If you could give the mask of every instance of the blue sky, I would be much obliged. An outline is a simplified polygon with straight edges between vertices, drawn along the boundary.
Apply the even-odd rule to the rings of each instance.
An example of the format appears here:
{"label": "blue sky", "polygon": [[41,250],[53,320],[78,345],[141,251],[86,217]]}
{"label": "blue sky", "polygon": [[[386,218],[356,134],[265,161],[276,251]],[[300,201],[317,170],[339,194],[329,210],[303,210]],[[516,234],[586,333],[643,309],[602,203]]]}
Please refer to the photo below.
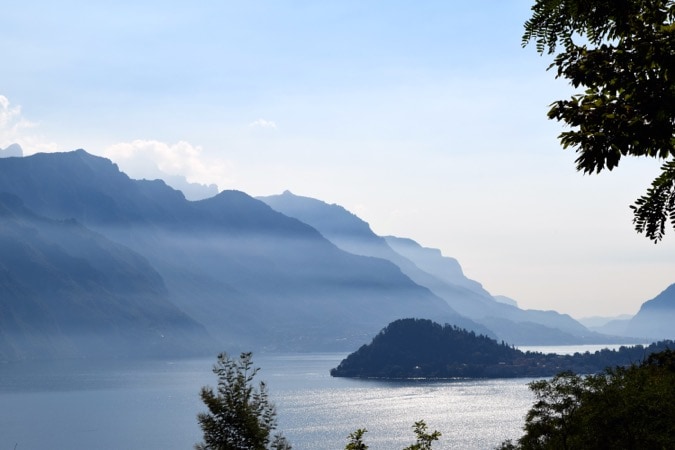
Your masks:
{"label": "blue sky", "polygon": [[257,195],[277,194],[285,190],[343,205],[370,223],[375,233],[409,237],[458,259],[468,276],[481,282],[491,293],[511,296],[524,308],[553,309],[578,317],[638,312],[639,305],[675,282],[675,233],[656,246],[634,232],[628,205],[643,192],[658,170],[658,161],[628,160],[612,173],[586,177],[574,171],[574,153],[561,150],[556,138],[562,126],[546,119],[547,104],[572,91],[545,69],[551,60],[521,46],[522,24],[529,15],[530,0],[507,0],[484,3],[436,1],[196,1],[41,2],[28,0],[7,5],[0,16],[0,148],[18,141],[27,153],[81,149],[111,158],[133,177],[157,177],[158,171]]}

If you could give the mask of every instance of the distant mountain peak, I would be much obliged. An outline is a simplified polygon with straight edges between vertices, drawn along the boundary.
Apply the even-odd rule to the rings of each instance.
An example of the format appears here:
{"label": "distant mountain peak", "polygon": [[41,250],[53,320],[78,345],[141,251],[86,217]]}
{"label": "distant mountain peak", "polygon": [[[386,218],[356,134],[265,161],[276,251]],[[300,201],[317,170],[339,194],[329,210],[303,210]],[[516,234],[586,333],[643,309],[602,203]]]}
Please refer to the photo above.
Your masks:
{"label": "distant mountain peak", "polygon": [[0,149],[0,157],[22,157],[23,155],[23,150],[21,146],[17,143],[13,143],[4,149]]}
{"label": "distant mountain peak", "polygon": [[320,231],[326,237],[340,247],[348,251],[351,249],[342,247],[337,241],[341,236],[358,237],[358,239],[380,239],[371,229],[368,223],[338,204],[331,204],[315,198],[297,195],[286,189],[282,194],[262,197],[257,197],[272,208],[288,216],[297,218]]}

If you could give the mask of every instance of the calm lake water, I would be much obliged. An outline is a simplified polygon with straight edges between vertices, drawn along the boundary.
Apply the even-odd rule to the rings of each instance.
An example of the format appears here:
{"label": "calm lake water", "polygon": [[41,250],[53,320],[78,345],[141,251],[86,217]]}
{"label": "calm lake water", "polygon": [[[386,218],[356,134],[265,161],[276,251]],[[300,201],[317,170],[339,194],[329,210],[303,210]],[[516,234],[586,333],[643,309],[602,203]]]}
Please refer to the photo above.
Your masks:
{"label": "calm lake water", "polygon": [[[202,437],[195,416],[204,409],[198,395],[201,385],[216,385],[216,377],[210,372],[216,357],[209,359],[141,362],[117,361],[98,362],[76,361],[37,363],[0,364],[0,450],[157,449],[190,449]],[[532,379],[425,382],[389,382],[332,378],[328,373],[346,354],[313,354],[254,355],[254,364],[261,368],[258,378],[268,383],[270,395],[277,407],[279,428],[297,450],[343,449],[349,433],[359,428],[367,428],[366,440],[372,450],[401,448],[415,441],[411,424],[424,418],[430,429],[444,433],[436,448],[486,449],[495,447],[504,439],[520,437],[525,414],[533,400],[526,384]]]}

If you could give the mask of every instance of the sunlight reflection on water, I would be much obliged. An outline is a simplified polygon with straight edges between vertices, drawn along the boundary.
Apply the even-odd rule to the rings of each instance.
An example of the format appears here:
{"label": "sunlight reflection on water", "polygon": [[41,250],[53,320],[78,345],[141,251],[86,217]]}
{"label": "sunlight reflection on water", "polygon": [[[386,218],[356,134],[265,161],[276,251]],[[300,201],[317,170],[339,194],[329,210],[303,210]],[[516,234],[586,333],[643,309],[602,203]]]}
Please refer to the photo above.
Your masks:
{"label": "sunlight reflection on water", "polygon": [[[472,449],[493,448],[505,439],[520,437],[525,414],[531,405],[533,398],[527,386],[530,379],[503,380],[403,381],[356,380],[330,377],[327,370],[304,375],[296,374],[297,379],[311,379],[316,388],[286,385],[275,376],[267,377],[279,412],[280,427],[297,449],[344,449],[347,435],[359,428],[367,428],[366,440],[372,450],[402,448],[415,440],[412,425],[423,418],[431,430],[438,430],[444,433],[437,448],[463,448]],[[266,373],[274,370],[275,361],[268,361]],[[303,372],[303,362],[299,361],[294,369]],[[336,365],[340,358],[329,363],[327,369]],[[276,356],[279,362],[284,361],[284,356]],[[275,390],[277,380],[281,382]]]}
{"label": "sunlight reflection on water", "polygon": [[[101,364],[82,361],[46,363],[0,364],[0,448],[39,449],[175,449],[191,448],[201,437],[195,414],[205,409],[198,396],[201,385],[215,385],[216,379],[210,371],[215,359],[130,362],[110,361]],[[359,428],[367,428],[366,440],[372,450],[388,450],[402,448],[415,440],[411,425],[423,418],[431,429],[444,433],[437,448],[487,449],[495,446],[505,439],[520,437],[525,414],[533,400],[527,386],[530,379],[427,382],[387,382],[372,380],[356,380],[330,377],[329,369],[336,366],[345,354],[328,354],[254,355],[254,364],[261,368],[259,379],[267,381],[271,398],[277,406],[280,431],[289,438],[295,450],[332,450],[344,448],[348,434]]]}

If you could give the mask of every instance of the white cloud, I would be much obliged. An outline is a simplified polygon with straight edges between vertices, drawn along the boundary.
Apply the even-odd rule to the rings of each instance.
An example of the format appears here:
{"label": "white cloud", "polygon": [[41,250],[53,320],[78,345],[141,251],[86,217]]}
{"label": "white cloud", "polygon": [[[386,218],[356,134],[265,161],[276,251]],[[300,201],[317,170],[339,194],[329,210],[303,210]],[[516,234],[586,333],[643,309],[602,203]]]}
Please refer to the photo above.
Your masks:
{"label": "white cloud", "polygon": [[207,158],[203,153],[202,148],[183,141],[173,144],[169,144],[154,140],[133,140],[135,141],[115,144],[105,149],[103,155],[118,164],[123,171],[133,178],[145,178],[150,179],[165,178],[165,175],[185,177],[190,183],[215,184],[221,187],[232,183],[229,173],[229,166],[227,162]]}
{"label": "white cloud", "polygon": [[43,137],[36,134],[37,124],[28,120],[24,117],[20,106],[13,106],[7,97],[0,95],[0,148],[4,148],[14,143],[18,144],[22,147],[24,154],[30,154],[40,152],[51,152],[58,151],[58,147],[55,143],[46,141]]}
{"label": "white cloud", "polygon": [[274,130],[278,129],[277,123],[273,121],[260,118],[249,124],[249,128],[268,129]]}
{"label": "white cloud", "polygon": [[4,96],[0,95],[0,128],[5,129],[10,122],[12,122],[15,117],[20,116],[20,107],[11,107],[8,99]]}

